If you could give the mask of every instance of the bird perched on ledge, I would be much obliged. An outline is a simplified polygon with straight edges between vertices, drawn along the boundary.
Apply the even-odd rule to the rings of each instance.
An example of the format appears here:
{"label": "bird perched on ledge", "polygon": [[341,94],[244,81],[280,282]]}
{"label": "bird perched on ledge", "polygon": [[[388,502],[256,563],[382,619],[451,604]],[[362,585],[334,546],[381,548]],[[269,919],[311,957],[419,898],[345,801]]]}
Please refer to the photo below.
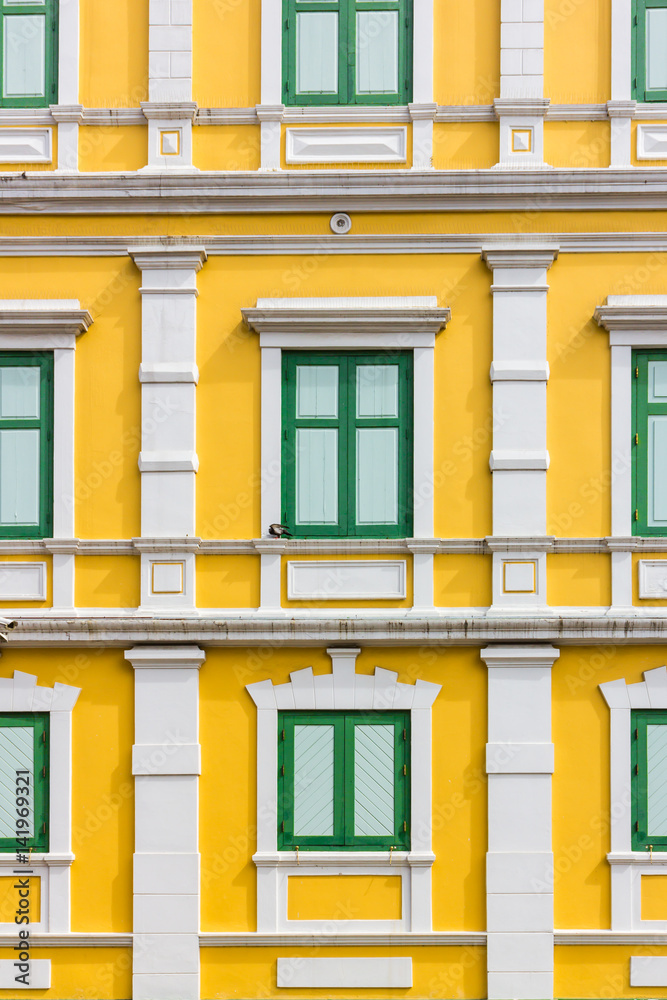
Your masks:
{"label": "bird perched on ledge", "polygon": [[278,537],[291,538],[292,536],[288,526],[281,524],[275,523],[269,525],[269,534],[274,537]]}
{"label": "bird perched on ledge", "polygon": [[8,642],[8,640],[2,629],[12,629],[16,627],[19,622],[5,618],[0,617],[0,641]]}

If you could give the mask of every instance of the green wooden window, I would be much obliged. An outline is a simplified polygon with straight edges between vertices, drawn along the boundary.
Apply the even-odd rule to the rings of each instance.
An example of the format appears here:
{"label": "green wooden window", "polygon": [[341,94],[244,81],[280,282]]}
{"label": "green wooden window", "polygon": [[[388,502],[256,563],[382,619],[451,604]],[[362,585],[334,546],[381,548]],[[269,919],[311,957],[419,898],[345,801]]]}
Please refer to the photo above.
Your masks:
{"label": "green wooden window", "polygon": [[57,102],[57,22],[58,0],[0,0],[0,51],[2,55],[2,88],[0,98],[0,107],[46,107]]}
{"label": "green wooden window", "polygon": [[279,849],[292,850],[345,849],[368,850],[394,848],[408,850],[410,845],[409,800],[409,753],[410,727],[409,712],[300,712],[279,712],[278,782],[279,786]]}
{"label": "green wooden window", "polygon": [[412,98],[412,0],[283,0],[284,21],[283,42],[283,100],[287,105],[391,105],[408,103]]}
{"label": "green wooden window", "polygon": [[412,533],[412,351],[392,354],[355,353],[283,352],[283,439],[282,520],[299,537],[409,537]]}
{"label": "green wooden window", "polygon": [[646,850],[667,851],[667,711],[649,710],[632,711],[632,850]]}
{"label": "green wooden window", "polygon": [[0,852],[20,852],[24,850],[47,851],[49,842],[48,827],[49,796],[48,791],[49,713],[0,713]]}
{"label": "green wooden window", "polygon": [[639,101],[667,101],[667,0],[633,0],[633,96]]}
{"label": "green wooden window", "polygon": [[53,357],[52,353],[26,352],[0,352],[0,537],[28,538],[50,536],[52,532],[53,452]]}
{"label": "green wooden window", "polygon": [[633,356],[632,380],[633,384],[633,418],[632,439],[633,461],[633,533],[639,535],[667,535],[667,351],[634,351]]}

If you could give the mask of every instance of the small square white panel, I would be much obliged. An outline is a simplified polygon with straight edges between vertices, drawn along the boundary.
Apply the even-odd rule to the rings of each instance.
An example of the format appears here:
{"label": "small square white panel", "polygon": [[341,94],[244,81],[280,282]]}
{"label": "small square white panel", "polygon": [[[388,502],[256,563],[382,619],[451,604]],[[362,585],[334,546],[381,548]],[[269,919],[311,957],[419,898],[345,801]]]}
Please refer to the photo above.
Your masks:
{"label": "small square white panel", "polygon": [[535,593],[536,589],[536,563],[533,561],[527,561],[505,561],[503,565],[503,589],[504,593]]}
{"label": "small square white panel", "polygon": [[180,155],[180,130],[174,130],[170,131],[160,131],[160,155]]}
{"label": "small square white panel", "polygon": [[511,134],[512,138],[512,152],[532,152],[532,129],[513,129]]}
{"label": "small square white panel", "polygon": [[151,589],[153,594],[183,594],[184,562],[152,562],[152,585]]}

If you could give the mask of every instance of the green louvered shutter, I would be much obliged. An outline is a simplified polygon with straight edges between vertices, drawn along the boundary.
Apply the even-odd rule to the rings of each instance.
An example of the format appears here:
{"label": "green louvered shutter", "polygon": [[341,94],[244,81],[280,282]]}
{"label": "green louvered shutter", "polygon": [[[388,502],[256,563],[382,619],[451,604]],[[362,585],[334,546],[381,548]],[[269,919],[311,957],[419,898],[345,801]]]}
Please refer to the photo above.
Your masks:
{"label": "green louvered shutter", "polygon": [[46,107],[57,102],[57,22],[58,0],[0,0],[0,49],[2,61],[2,74],[0,100],[0,107]]}
{"label": "green louvered shutter", "polygon": [[3,713],[0,717],[0,848],[3,852],[28,850],[48,851],[48,713]]}

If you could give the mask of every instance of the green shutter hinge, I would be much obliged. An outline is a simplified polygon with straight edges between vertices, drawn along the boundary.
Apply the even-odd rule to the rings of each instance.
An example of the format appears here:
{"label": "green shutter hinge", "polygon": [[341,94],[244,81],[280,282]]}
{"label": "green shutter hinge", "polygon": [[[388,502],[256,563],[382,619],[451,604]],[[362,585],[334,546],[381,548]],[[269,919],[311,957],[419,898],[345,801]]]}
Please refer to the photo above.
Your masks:
{"label": "green shutter hinge", "polygon": [[405,777],[407,774],[407,765],[403,763],[403,767],[402,772]]}
{"label": "green shutter hinge", "polygon": [[285,773],[285,764],[281,765],[280,773],[284,778]]}
{"label": "green shutter hinge", "polygon": [[639,445],[639,437],[638,433],[635,433],[634,438],[634,443],[635,445]]}
{"label": "green shutter hinge", "polygon": [[404,834],[406,831],[407,833],[407,824],[405,820],[404,820],[402,825]]}
{"label": "green shutter hinge", "polygon": [[[639,368],[637,367],[635,367],[634,372],[634,377],[637,378],[639,377]],[[635,81],[635,86],[636,84],[636,79]]]}
{"label": "green shutter hinge", "polygon": [[638,729],[635,729],[633,733],[634,739],[637,740],[638,738]]}
{"label": "green shutter hinge", "polygon": [[286,737],[286,733],[284,728],[281,732],[281,740],[284,741],[285,741]]}
{"label": "green shutter hinge", "polygon": [[635,821],[634,828],[637,833],[639,832],[639,822],[637,821]]}
{"label": "green shutter hinge", "polygon": [[406,741],[407,739],[407,732],[405,728],[403,730],[403,740]]}
{"label": "green shutter hinge", "polygon": [[41,829],[42,834],[46,834],[46,822],[43,822],[42,825],[42,831]]}
{"label": "green shutter hinge", "polygon": [[635,764],[634,770],[634,774],[637,775],[639,774],[639,769],[638,764]]}
{"label": "green shutter hinge", "polygon": [[42,768],[41,774],[42,778],[46,778],[46,768],[45,764]]}
{"label": "green shutter hinge", "polygon": [[635,509],[634,512],[634,520],[637,521],[639,520],[639,514],[638,509]]}
{"label": "green shutter hinge", "polygon": [[46,731],[43,731],[42,734],[42,742],[45,744],[47,740],[46,735]]}
{"label": "green shutter hinge", "polygon": [[283,833],[285,832],[284,827],[284,821],[281,822],[280,830],[281,828],[281,833]]}

